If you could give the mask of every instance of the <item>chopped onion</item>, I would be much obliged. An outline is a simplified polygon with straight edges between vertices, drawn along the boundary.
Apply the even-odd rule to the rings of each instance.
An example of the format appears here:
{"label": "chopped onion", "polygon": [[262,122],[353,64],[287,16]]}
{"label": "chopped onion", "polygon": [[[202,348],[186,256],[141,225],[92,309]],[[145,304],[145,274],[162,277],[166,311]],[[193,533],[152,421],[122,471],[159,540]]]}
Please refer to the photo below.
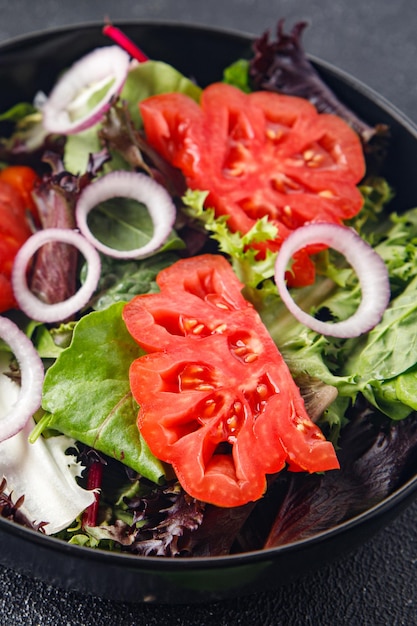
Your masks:
{"label": "chopped onion", "polygon": [[[121,91],[128,73],[130,61],[129,55],[118,46],[108,46],[96,49],[72,65],[62,76],[53,89],[42,110],[43,116],[43,126],[49,133],[66,134],[77,133],[90,127],[99,121],[110,105],[111,99]],[[100,89],[104,90],[106,85],[108,86],[99,102],[88,111],[80,112],[84,109],[89,109],[88,102],[90,97]]]}
{"label": "chopped onion", "polygon": [[[382,259],[356,232],[349,228],[333,224],[323,223],[315,223],[298,228],[285,240],[278,254],[275,266],[275,279],[279,293],[284,303],[297,320],[318,333],[325,335],[345,338],[358,336],[370,330],[380,321],[389,301],[390,295],[388,272]],[[292,298],[285,283],[285,274],[288,262],[295,253],[311,244],[323,244],[336,250],[343,254],[358,276],[362,294],[360,305],[354,314],[349,318],[339,322],[329,323],[318,320],[301,309]]]}
{"label": "chopped onion", "polygon": [[8,345],[19,363],[21,378],[21,384],[17,398],[7,409],[5,414],[0,415],[0,442],[8,439],[21,431],[40,406],[44,376],[44,370],[42,362],[31,341],[19,328],[14,322],[4,317],[0,317],[0,336]]}
{"label": "chopped onion", "polygon": [[[50,323],[67,319],[84,307],[95,290],[100,276],[101,266],[100,258],[95,248],[80,234],[70,229],[50,228],[39,231],[30,237],[23,245],[15,257],[12,274],[12,284],[15,297],[21,310],[34,320],[46,323]],[[74,295],[64,301],[53,304],[43,303],[30,290],[27,283],[27,267],[30,260],[39,248],[50,242],[62,242],[76,247],[85,258],[88,265],[87,275],[84,283]]]}
{"label": "chopped onion", "polygon": [[[116,171],[103,176],[86,187],[80,195],[76,208],[76,217],[77,225],[81,232],[98,250],[111,257],[122,259],[138,259],[147,257],[154,253],[163,245],[171,232],[176,216],[175,206],[171,197],[163,186],[145,174],[125,171]],[[128,250],[117,250],[106,245],[97,239],[90,230],[87,220],[89,212],[102,202],[116,197],[133,199],[145,205],[153,223],[154,231],[151,240],[145,245],[139,248]]]}

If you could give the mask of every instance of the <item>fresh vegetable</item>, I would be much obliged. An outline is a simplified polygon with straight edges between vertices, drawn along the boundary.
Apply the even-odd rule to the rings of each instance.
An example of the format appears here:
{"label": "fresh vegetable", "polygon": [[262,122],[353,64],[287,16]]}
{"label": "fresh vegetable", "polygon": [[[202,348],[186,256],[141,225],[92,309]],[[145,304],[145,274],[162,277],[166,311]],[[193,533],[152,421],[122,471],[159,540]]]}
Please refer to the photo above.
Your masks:
{"label": "fresh vegetable", "polygon": [[[34,443],[29,443],[28,438],[35,423],[30,419],[23,430],[7,440],[0,443],[0,473],[7,478],[4,488],[9,493],[9,497],[19,509],[19,514],[24,516],[25,524],[39,529],[47,535],[53,535],[68,527],[94,500],[94,493],[83,488],[76,482],[84,469],[77,459],[74,441],[62,435],[45,439],[39,439]],[[74,453],[70,455],[66,453],[71,447]]]}
{"label": "fresh vegetable", "polygon": [[[352,230],[331,224],[310,224],[295,230],[284,242],[278,254],[275,269],[275,280],[279,294],[287,307],[291,312],[301,323],[319,333],[345,338],[359,336],[374,328],[381,320],[390,299],[390,293],[387,269],[381,257]],[[362,295],[360,305],[353,315],[347,319],[334,323],[320,321],[304,311],[294,302],[287,288],[285,280],[287,265],[291,258],[298,250],[314,244],[325,244],[343,254],[348,262],[352,265],[359,279]]]}
{"label": "fresh vegetable", "polygon": [[220,255],[202,255],[195,258],[180,261],[160,273],[157,280],[161,290],[158,294],[137,297],[125,306],[123,316],[129,331],[142,348],[151,353],[133,362],[130,372],[130,383],[133,394],[140,407],[138,422],[141,433],[156,457],[172,465],[185,491],[193,497],[220,506],[239,506],[260,498],[266,489],[266,474],[278,473],[287,462],[292,470],[313,472],[335,469],[339,466],[332,446],[308,417],[298,390],[286,365],[253,307],[246,302],[239,291],[243,286],[237,280],[228,262]]}
{"label": "fresh vegetable", "polygon": [[107,23],[102,30],[103,34],[109,37],[131,56],[134,60],[135,59],[140,62],[144,62],[148,60],[148,58],[146,54],[136,46],[136,45],[131,39],[127,37],[125,33],[111,23]]}
{"label": "fresh vegetable", "polygon": [[[217,215],[228,215],[228,227],[243,234],[248,232],[258,219],[266,216],[277,228],[277,238],[263,245],[276,251],[288,234],[306,222],[321,222],[340,223],[358,213],[364,201],[356,186],[364,174],[364,160],[359,138],[346,123],[336,116],[324,114],[319,115],[314,107],[304,99],[263,92],[247,94],[232,86],[219,83],[208,86],[203,92],[200,106],[182,94],[161,94],[141,102],[140,108],[148,141],[167,160],[182,171],[190,188],[208,192],[205,206],[214,208]],[[314,280],[314,265],[305,252],[297,255],[292,268],[291,285],[311,284]],[[311,253],[318,248],[311,247]]]}
{"label": "fresh vegetable", "polygon": [[[44,158],[51,171],[43,175],[41,182],[36,187],[33,197],[38,210],[41,229],[53,232],[65,230],[69,232],[63,237],[71,237],[71,232],[76,229],[75,212],[75,206],[82,190],[96,177],[101,173],[105,163],[110,158],[105,150],[90,156],[86,170],[81,175],[72,175],[65,170],[60,154],[47,151]],[[31,292],[44,304],[58,304],[72,298],[80,287],[79,266],[79,251],[77,245],[72,245],[55,239],[37,247],[37,253],[34,257],[28,280]],[[82,241],[83,247],[88,248],[88,242]],[[74,233],[75,237],[76,242],[78,233]]]}
{"label": "fresh vegetable", "polygon": [[[383,422],[377,412],[361,401],[356,407],[355,413],[342,433],[339,441],[341,469],[338,473],[332,472],[304,477],[298,474],[288,475],[286,484],[273,489],[275,496],[274,518],[266,540],[261,547],[269,548],[295,541],[307,539],[316,533],[338,525],[354,514],[359,515],[385,498],[409,479],[417,446],[417,422],[414,417],[398,422]],[[249,528],[253,528],[256,523],[255,517],[249,524]]]}
{"label": "fresh vegetable", "polygon": [[[100,276],[100,258],[94,247],[78,233],[68,229],[51,229],[42,230],[31,236],[20,249],[15,259],[13,267],[12,281],[14,293],[21,310],[34,320],[46,322],[54,322],[68,319],[84,307],[95,290]],[[77,248],[84,256],[88,265],[88,271],[84,283],[77,292],[67,300],[53,304],[41,302],[28,288],[26,277],[29,261],[39,248],[49,242],[63,242]]]}
{"label": "fresh vegetable", "polygon": [[142,352],[127,331],[122,319],[123,302],[117,302],[104,310],[90,313],[82,317],[74,328],[70,345],[64,349],[46,373],[43,391],[42,405],[44,414],[38,425],[37,433],[48,428],[62,433],[128,465],[135,471],[157,483],[166,475],[162,463],[150,453],[136,426],[138,408],[129,386],[129,366]]}
{"label": "fresh vegetable", "polygon": [[[109,256],[126,259],[137,258],[143,258],[159,251],[170,235],[173,227],[176,215],[175,207],[171,198],[164,188],[148,176],[140,173],[126,172],[114,172],[102,177],[84,189],[79,198],[76,207],[76,220],[81,233],[98,249]],[[128,198],[135,201],[147,211],[151,219],[153,233],[150,239],[145,239],[141,246],[128,249],[119,250],[104,243],[96,238],[90,228],[87,219],[91,211],[99,204],[113,198]],[[135,222],[140,225],[144,221],[143,212],[137,208]]]}
{"label": "fresh vegetable", "polygon": [[31,234],[31,227],[26,212],[33,207],[33,203],[30,199],[30,192],[36,176],[29,167],[24,169],[30,174],[21,176],[14,167],[3,169],[0,173],[0,313],[17,306],[14,294],[10,282],[14,258],[22,245]]}
{"label": "fresh vegetable", "polygon": [[310,61],[305,53],[301,40],[303,32],[307,26],[307,22],[297,22],[289,33],[284,32],[284,20],[279,20],[276,29],[276,40],[270,41],[270,32],[266,32],[254,42],[254,54],[247,67],[250,83],[254,89],[282,93],[307,99],[313,103],[319,112],[334,113],[346,120],[363,139],[367,144],[377,130],[366,124],[348,107],[342,102],[321,78],[317,70]]}

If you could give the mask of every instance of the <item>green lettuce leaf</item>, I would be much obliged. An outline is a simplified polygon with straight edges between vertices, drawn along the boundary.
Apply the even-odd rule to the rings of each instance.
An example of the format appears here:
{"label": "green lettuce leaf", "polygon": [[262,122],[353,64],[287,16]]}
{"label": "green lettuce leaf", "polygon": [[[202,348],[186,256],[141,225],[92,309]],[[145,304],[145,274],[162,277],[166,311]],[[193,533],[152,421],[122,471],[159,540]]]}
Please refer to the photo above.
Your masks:
{"label": "green lettuce leaf", "polygon": [[249,61],[245,59],[239,59],[233,63],[226,68],[223,73],[223,82],[234,86],[240,89],[246,93],[250,93],[252,90],[250,83],[249,69],[250,65]]}
{"label": "green lettuce leaf", "polygon": [[130,390],[129,379],[129,365],[143,353],[128,333],[121,316],[124,303],[119,302],[102,311],[90,313],[81,319],[75,327],[71,345],[62,352],[46,374],[44,385],[42,407],[46,413],[41,420],[44,426],[58,431],[98,450],[130,467],[152,481],[159,482],[164,478],[164,467],[151,453],[140,435],[136,424],[138,408]]}
{"label": "green lettuce leaf", "polygon": [[[99,204],[89,215],[89,227],[94,235],[107,246],[120,250],[129,250],[139,248],[149,243],[153,237],[154,226],[146,205],[129,198],[118,197]],[[186,245],[173,231],[160,250],[183,249]]]}
{"label": "green lettuce leaf", "polygon": [[[180,258],[173,252],[163,252],[144,259],[128,261],[115,259],[102,255],[101,275],[96,294],[90,304],[93,309],[102,310],[116,302],[126,302],[131,300],[133,296],[160,291],[156,282],[157,274],[163,269],[171,265]],[[87,269],[83,267],[83,274]]]}
{"label": "green lettuce leaf", "polygon": [[216,217],[213,209],[203,207],[207,195],[207,191],[192,190],[188,189],[183,197],[184,211],[190,218],[202,223],[205,229],[210,233],[210,237],[218,243],[219,250],[227,255],[237,277],[245,286],[245,297],[253,302],[258,310],[269,308],[269,297],[273,294],[277,297],[277,290],[273,283],[274,269],[276,254],[266,250],[265,258],[260,260],[256,259],[256,253],[250,245],[273,239],[277,236],[277,227],[267,220],[267,216],[257,220],[253,227],[245,234],[238,232],[232,232],[227,225],[227,216]]}

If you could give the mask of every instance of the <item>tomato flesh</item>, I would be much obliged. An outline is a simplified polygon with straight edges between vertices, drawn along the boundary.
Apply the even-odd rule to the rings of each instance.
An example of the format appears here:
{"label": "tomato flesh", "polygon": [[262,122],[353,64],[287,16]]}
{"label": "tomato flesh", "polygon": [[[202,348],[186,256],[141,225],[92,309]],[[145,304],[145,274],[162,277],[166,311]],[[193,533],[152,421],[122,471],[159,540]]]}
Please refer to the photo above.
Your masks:
{"label": "tomato flesh", "polygon": [[[233,86],[215,82],[203,91],[200,105],[183,94],[161,94],[145,100],[140,105],[145,130],[149,143],[183,173],[190,188],[208,191],[206,206],[214,208],[217,215],[227,215],[230,230],[246,233],[260,217],[267,216],[278,228],[278,239],[268,245],[276,250],[290,232],[307,222],[321,221],[339,223],[355,215],[362,207],[363,199],[356,185],[365,174],[365,163],[360,140],[354,131],[339,117],[327,114],[318,114],[313,105],[301,98],[266,92],[244,93]],[[293,269],[294,280],[290,278],[290,286],[314,283],[314,268],[308,256],[298,255],[298,263]]]}
{"label": "tomato flesh", "polygon": [[[19,249],[31,234],[31,229],[26,215],[27,207],[25,194],[19,189],[5,180],[6,176],[0,173],[0,313],[12,308],[16,308],[17,304],[13,293],[10,280],[14,259]],[[9,168],[2,171],[6,172]]]}
{"label": "tomato flesh", "polygon": [[38,177],[36,173],[31,167],[22,165],[12,165],[14,166],[9,166],[0,171],[0,180],[4,181],[14,188],[18,192],[24,203],[26,208],[31,212],[35,220],[38,220],[38,213],[36,204],[33,199],[32,194],[34,187],[38,180]]}
{"label": "tomato flesh", "polygon": [[123,316],[129,332],[148,353],[133,362],[130,371],[131,390],[139,405],[138,426],[153,453],[162,460],[172,465],[184,489],[194,498],[220,506],[238,506],[261,498],[266,488],[266,476],[281,471],[287,463],[290,469],[313,472],[339,468],[333,445],[326,441],[319,428],[309,419],[299,392],[283,359],[254,308],[241,295],[241,285],[228,262],[219,255],[203,255],[182,260],[161,272],[157,278],[160,293],[136,297],[125,306]]}

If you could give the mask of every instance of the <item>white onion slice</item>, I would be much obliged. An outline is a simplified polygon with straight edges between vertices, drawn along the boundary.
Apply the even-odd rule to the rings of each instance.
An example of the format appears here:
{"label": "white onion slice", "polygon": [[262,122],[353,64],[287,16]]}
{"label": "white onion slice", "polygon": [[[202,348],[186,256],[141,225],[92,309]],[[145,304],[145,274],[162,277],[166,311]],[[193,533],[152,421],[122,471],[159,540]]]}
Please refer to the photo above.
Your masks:
{"label": "white onion slice", "polygon": [[8,439],[22,430],[28,421],[38,409],[41,403],[42,389],[44,377],[44,370],[42,362],[31,341],[19,328],[16,324],[7,318],[0,316],[0,338],[6,342],[15,356],[19,364],[21,376],[21,384],[17,398],[3,415],[0,415],[0,442]]}
{"label": "white onion slice", "polygon": [[[85,188],[80,195],[76,208],[76,217],[77,225],[83,235],[99,250],[110,257],[122,259],[138,259],[147,257],[154,253],[163,245],[170,234],[176,217],[176,209],[171,197],[163,186],[145,174],[125,171],[116,171],[103,176]],[[151,240],[142,247],[129,250],[117,250],[106,245],[95,237],[88,226],[87,219],[89,212],[102,202],[116,197],[133,199],[145,205],[153,223],[154,231]]]}
{"label": "white onion slice", "polygon": [[[297,320],[318,333],[325,335],[345,338],[358,336],[370,330],[380,321],[389,301],[390,295],[388,272],[382,259],[356,232],[349,228],[333,224],[323,223],[314,223],[298,228],[285,240],[278,254],[275,266],[275,279],[279,293],[284,303]],[[286,286],[285,277],[288,262],[296,252],[311,244],[323,244],[338,251],[343,254],[356,273],[361,287],[362,295],[360,305],[353,315],[347,319],[339,322],[329,323],[318,320],[301,309],[292,298]]]}
{"label": "white onion slice", "polygon": [[[70,134],[77,133],[90,127],[99,121],[110,105],[111,99],[121,91],[129,70],[130,58],[128,54],[118,46],[106,46],[108,47],[97,48],[73,64],[62,76],[55,85],[42,109],[43,117],[43,125],[47,132],[61,134]],[[103,86],[108,82],[112,82],[101,100],[89,111],[77,119],[71,119],[71,112],[75,113],[77,107],[86,106],[89,94]]]}
{"label": "white onion slice", "polygon": [[[81,234],[69,229],[50,228],[39,231],[31,236],[22,246],[15,257],[12,274],[12,284],[15,297],[21,310],[34,320],[47,323],[51,323],[67,319],[80,310],[88,301],[96,288],[100,276],[101,264],[99,255],[95,249]],[[78,291],[67,300],[53,304],[43,303],[29,289],[26,276],[28,263],[37,250],[48,242],[62,242],[76,247],[84,257],[88,265],[87,274],[85,281]]]}

